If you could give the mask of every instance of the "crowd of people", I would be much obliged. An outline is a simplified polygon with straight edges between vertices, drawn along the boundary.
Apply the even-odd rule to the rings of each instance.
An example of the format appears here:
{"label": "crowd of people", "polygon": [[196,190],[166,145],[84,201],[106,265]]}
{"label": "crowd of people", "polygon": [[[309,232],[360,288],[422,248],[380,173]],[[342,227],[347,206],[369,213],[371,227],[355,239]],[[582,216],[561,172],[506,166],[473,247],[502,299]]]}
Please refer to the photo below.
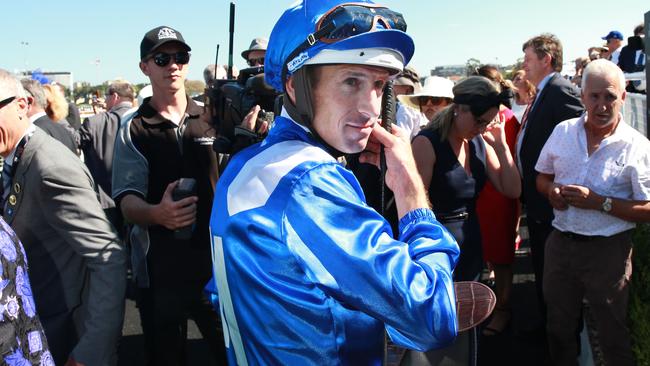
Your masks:
{"label": "crowd of people", "polygon": [[[458,82],[437,76],[422,77],[408,64],[416,49],[401,13],[368,1],[351,4],[340,0],[302,1],[283,13],[268,38],[255,38],[241,54],[251,69],[262,70],[266,84],[282,95],[282,106],[272,122],[263,119],[260,106],[254,106],[236,125],[237,147],[226,153],[213,148],[223,132],[215,123],[208,92],[197,101],[186,94],[185,85],[192,49],[179,30],[163,25],[147,31],[141,41],[139,70],[150,80],[150,95],[140,101],[128,82],[111,82],[105,95],[106,110],[82,121],[58,85],[22,79],[0,68],[0,212],[1,277],[0,282],[0,360],[8,365],[116,365],[123,320],[127,282],[132,280],[145,341],[144,356],[146,365],[185,365],[188,319],[194,319],[216,364],[378,364],[384,361],[385,333],[394,345],[407,349],[401,365],[476,365],[480,338],[500,336],[512,323],[513,264],[522,214],[528,230],[541,323],[521,333],[540,336],[552,365],[577,365],[584,302],[589,302],[604,360],[608,365],[635,365],[626,322],[632,251],[632,233],[636,223],[650,222],[650,141],[623,122],[622,108],[628,92],[642,92],[645,87],[624,77],[645,68],[642,24],[623,46],[623,34],[614,30],[602,38],[608,45],[587,50],[588,56],[577,59],[575,76],[562,77],[563,47],[557,36],[545,33],[522,41],[523,64],[507,81],[497,66],[483,65]],[[455,287],[482,279],[486,271],[496,294],[496,308],[483,325],[479,306]],[[215,80],[235,76],[241,71],[210,64],[203,71],[209,88],[219,87]],[[463,301],[473,308],[469,329],[460,329]],[[385,90],[393,90],[396,106],[382,106]],[[381,117],[383,107],[393,111],[395,123],[389,126]]]}

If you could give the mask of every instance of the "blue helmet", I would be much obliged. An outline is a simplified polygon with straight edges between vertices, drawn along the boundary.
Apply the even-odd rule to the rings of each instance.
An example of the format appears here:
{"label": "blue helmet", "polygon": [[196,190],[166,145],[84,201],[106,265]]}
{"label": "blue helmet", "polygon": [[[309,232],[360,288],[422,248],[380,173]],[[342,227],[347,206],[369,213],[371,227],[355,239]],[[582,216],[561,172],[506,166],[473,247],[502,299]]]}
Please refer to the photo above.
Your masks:
{"label": "blue helmet", "polygon": [[265,58],[265,82],[278,90],[283,91],[285,79],[306,64],[329,64],[338,63],[361,64],[385,67],[397,73],[409,62],[414,52],[414,44],[412,38],[405,33],[406,25],[401,15],[382,6],[375,5],[371,0],[364,0],[351,3],[344,0],[301,0],[284,12],[272,30]]}

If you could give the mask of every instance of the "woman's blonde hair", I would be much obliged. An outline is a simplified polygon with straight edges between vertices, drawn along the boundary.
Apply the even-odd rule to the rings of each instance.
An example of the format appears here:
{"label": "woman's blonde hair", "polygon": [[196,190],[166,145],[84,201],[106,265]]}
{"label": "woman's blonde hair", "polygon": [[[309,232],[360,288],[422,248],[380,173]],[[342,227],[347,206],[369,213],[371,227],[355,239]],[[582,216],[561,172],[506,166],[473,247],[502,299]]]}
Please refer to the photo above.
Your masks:
{"label": "woman's blonde hair", "polygon": [[47,102],[46,113],[51,120],[57,122],[62,120],[66,118],[68,114],[68,104],[64,96],[60,92],[58,88],[49,84],[43,86]]}
{"label": "woman's blonde hair", "polygon": [[482,76],[471,76],[457,83],[452,90],[455,97],[453,102],[434,116],[433,120],[426,125],[423,129],[437,130],[442,141],[447,139],[453,123],[456,111],[460,110],[464,112],[471,111],[471,105],[456,102],[458,96],[489,97],[499,93],[499,90],[495,83]]}

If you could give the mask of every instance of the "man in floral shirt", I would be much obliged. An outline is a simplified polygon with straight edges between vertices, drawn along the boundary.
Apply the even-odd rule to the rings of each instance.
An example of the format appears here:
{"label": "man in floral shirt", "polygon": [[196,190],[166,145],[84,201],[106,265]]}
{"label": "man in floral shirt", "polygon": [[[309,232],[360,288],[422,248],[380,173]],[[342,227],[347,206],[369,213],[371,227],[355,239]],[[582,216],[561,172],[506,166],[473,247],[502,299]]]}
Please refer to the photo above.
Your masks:
{"label": "man in floral shirt", "polygon": [[23,246],[13,231],[1,217],[0,219],[0,262],[2,266],[0,277],[0,356],[3,365],[54,365],[42,326],[36,313],[36,308],[33,298],[27,270],[27,261]]}

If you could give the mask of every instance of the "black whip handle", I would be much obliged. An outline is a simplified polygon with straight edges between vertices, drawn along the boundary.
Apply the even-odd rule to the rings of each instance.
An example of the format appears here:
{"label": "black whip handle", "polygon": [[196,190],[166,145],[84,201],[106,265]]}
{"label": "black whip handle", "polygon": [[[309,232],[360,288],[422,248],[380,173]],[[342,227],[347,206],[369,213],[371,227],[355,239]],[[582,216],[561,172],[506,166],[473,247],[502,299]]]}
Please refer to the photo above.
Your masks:
{"label": "black whip handle", "polygon": [[[395,97],[393,91],[393,81],[388,81],[385,86],[383,91],[381,111],[381,124],[388,132],[392,132],[392,126],[395,121],[396,106]],[[381,201],[381,214],[384,215],[386,207],[385,193],[386,187],[385,183],[386,165],[386,160],[383,144],[380,149],[380,169]]]}

